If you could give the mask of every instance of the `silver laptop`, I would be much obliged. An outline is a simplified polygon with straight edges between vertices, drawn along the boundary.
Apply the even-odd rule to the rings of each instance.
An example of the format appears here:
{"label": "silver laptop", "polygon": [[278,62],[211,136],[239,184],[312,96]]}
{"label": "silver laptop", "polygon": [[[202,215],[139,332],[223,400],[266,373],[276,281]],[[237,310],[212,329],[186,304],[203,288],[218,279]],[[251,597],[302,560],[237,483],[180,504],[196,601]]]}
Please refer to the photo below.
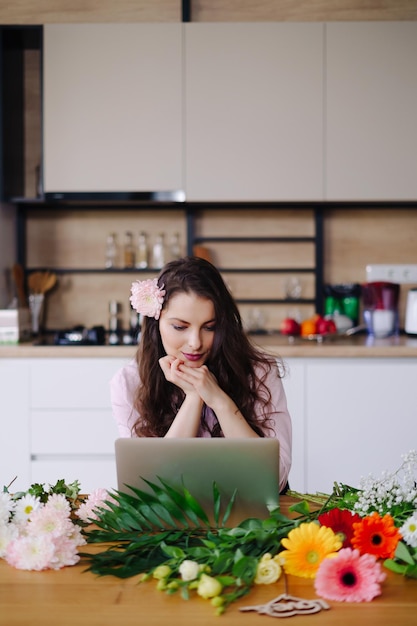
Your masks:
{"label": "silver laptop", "polygon": [[118,491],[132,494],[129,485],[148,492],[152,491],[143,478],[159,485],[158,476],[173,486],[185,486],[194,498],[198,500],[213,524],[213,482],[215,482],[221,494],[222,503],[220,521],[235,489],[238,493],[230,516],[226,523],[227,526],[234,526],[251,517],[266,519],[270,511],[278,506],[279,498],[279,441],[272,438],[249,438],[241,439],[219,438],[119,438],[115,442]]}

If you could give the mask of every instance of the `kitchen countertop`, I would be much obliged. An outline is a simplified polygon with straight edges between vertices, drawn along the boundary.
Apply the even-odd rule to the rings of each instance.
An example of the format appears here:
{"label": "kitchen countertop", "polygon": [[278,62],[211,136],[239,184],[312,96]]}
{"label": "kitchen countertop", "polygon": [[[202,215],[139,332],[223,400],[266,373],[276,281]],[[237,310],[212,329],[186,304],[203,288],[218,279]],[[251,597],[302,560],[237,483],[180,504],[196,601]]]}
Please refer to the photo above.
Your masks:
{"label": "kitchen countertop", "polygon": [[[382,339],[373,339],[365,335],[358,335],[350,337],[325,338],[321,343],[314,340],[296,338],[292,340],[287,337],[278,334],[252,335],[252,340],[259,346],[277,356],[284,358],[409,358],[417,358],[417,337],[408,337],[404,335]],[[36,345],[32,343],[23,343],[16,345],[0,345],[0,358],[99,358],[129,358],[135,356],[135,346],[85,346],[77,345],[67,346],[45,345]]]}

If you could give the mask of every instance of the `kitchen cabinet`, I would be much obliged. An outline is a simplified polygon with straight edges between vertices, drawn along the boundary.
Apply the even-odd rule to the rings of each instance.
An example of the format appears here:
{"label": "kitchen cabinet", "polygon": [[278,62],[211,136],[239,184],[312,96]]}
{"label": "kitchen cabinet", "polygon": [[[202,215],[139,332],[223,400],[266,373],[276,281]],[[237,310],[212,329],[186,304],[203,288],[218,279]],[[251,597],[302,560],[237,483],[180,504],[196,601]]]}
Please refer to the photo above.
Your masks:
{"label": "kitchen cabinet", "polygon": [[[379,477],[383,470],[395,470],[400,464],[402,454],[417,448],[415,394],[415,381],[417,377],[417,361],[412,358],[389,357],[309,358],[289,356],[284,362],[286,373],[283,381],[293,425],[293,463],[289,478],[290,487],[301,492],[330,492],[335,481],[359,487],[360,478],[372,472]],[[0,362],[0,415],[2,432],[7,434],[0,438],[0,480],[7,485],[15,476],[14,489],[26,489],[31,482],[53,482],[59,479],[80,480],[84,492],[100,487],[113,488],[117,485],[114,457],[114,440],[119,436],[111,412],[109,386],[110,376],[126,363],[128,357],[71,357],[71,346],[67,358],[3,358]]]}
{"label": "kitchen cabinet", "polygon": [[162,192],[182,190],[182,27],[181,23],[133,24],[48,24],[43,27],[43,171],[45,193]]}
{"label": "kitchen cabinet", "polygon": [[359,487],[360,479],[372,473],[379,478],[384,470],[393,471],[401,465],[401,455],[417,447],[415,382],[417,378],[417,362],[413,359],[324,359],[306,362],[305,383],[305,489],[310,492],[321,491],[330,492],[335,481]]}
{"label": "kitchen cabinet", "polygon": [[30,483],[30,421],[29,398],[30,362],[25,359],[0,359],[0,423],[1,427],[0,448],[0,490],[11,483],[10,491],[26,490]]}
{"label": "kitchen cabinet", "polygon": [[78,358],[36,359],[6,359],[0,363],[1,385],[1,418],[3,432],[8,434],[0,439],[0,476],[5,485],[17,475],[13,488],[26,490],[33,482],[53,483],[60,479],[68,481],[80,480],[82,492],[89,492],[99,487],[117,488],[116,472],[114,456],[114,441],[119,434],[111,412],[109,385],[110,377],[127,361],[123,359]]}
{"label": "kitchen cabinet", "polygon": [[415,200],[417,196],[417,126],[416,121],[417,99],[417,22],[364,22],[360,23],[328,23],[326,27],[326,200],[392,200]]}
{"label": "kitchen cabinet", "polygon": [[186,163],[185,184],[187,201],[313,201],[323,198],[323,24],[283,23],[234,23],[210,24],[194,23],[185,26],[185,145]]}

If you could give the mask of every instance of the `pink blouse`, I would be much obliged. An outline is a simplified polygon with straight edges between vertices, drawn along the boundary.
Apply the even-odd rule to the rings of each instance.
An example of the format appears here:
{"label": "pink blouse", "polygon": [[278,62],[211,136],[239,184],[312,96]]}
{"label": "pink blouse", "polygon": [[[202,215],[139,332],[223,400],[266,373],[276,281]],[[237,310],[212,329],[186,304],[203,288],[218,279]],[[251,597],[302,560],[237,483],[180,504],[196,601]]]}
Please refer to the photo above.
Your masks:
{"label": "pink blouse", "polygon": [[[292,450],[292,430],[291,419],[288,411],[286,397],[281,378],[278,375],[278,367],[271,369],[266,379],[265,383],[271,394],[271,398],[269,428],[263,428],[266,437],[277,437],[280,443],[280,490],[285,487],[291,466]],[[140,417],[133,405],[136,390],[140,382],[136,361],[132,360],[115,374],[110,382],[111,401],[114,418],[117,424],[120,437],[132,437],[136,436],[132,430],[135,423]],[[210,429],[216,423],[216,418],[212,410],[207,410],[206,415],[207,424]],[[210,432],[200,427],[197,437],[210,437]]]}

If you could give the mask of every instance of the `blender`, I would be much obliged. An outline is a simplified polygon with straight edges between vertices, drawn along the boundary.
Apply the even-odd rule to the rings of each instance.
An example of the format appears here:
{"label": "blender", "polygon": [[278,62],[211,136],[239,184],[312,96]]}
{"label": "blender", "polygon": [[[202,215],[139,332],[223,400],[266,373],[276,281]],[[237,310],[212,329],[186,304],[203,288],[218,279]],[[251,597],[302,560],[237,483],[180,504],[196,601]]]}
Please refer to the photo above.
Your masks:
{"label": "blender", "polygon": [[369,335],[379,338],[387,337],[398,334],[399,330],[399,325],[398,306],[400,285],[395,283],[379,281],[380,282],[370,282],[362,285],[363,318]]}

